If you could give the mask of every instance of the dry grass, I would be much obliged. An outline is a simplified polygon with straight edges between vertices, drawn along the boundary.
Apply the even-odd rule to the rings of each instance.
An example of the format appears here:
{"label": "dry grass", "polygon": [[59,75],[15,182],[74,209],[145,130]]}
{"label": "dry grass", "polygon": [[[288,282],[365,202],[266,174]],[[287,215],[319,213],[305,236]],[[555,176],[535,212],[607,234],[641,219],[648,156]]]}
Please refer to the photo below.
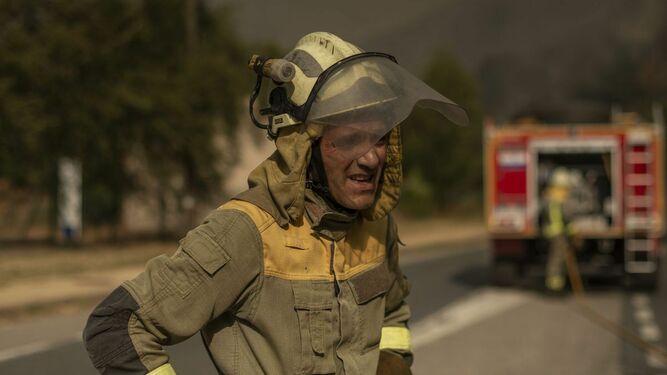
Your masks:
{"label": "dry grass", "polygon": [[94,245],[68,248],[64,247],[42,245],[38,246],[16,246],[3,249],[0,252],[2,259],[0,263],[0,283],[5,284],[33,278],[42,278],[46,276],[74,274],[92,270],[103,270],[130,265],[143,264],[149,259],[161,254],[172,254],[177,247],[177,243],[170,241],[168,242],[142,242],[112,245]]}

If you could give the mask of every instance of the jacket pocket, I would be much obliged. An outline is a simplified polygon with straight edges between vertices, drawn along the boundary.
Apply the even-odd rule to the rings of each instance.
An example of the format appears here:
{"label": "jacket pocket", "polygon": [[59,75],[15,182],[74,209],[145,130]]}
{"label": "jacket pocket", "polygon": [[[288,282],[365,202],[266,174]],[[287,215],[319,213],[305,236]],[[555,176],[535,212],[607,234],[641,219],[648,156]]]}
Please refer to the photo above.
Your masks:
{"label": "jacket pocket", "polygon": [[378,347],[381,337],[382,326],[384,322],[385,302],[384,296],[395,280],[395,275],[388,270],[387,262],[383,262],[364,272],[353,277],[349,280],[353,295],[357,304],[357,310],[359,329],[361,349],[363,353],[370,351]]}
{"label": "jacket pocket", "polygon": [[[157,258],[164,261],[158,272],[162,285],[167,285],[173,293],[183,299],[187,297],[190,293],[202,283],[203,279],[202,274],[194,260],[182,251],[178,250],[171,258]],[[158,301],[165,297],[159,297]],[[157,295],[164,295],[160,293]]]}
{"label": "jacket pocket", "polygon": [[294,307],[298,318],[301,347],[301,358],[297,374],[320,374],[335,373],[335,365],[333,351],[333,331],[334,317],[333,312],[334,290],[332,282],[324,281],[292,281],[292,288],[294,296]]}
{"label": "jacket pocket", "polygon": [[285,235],[283,239],[284,245],[289,248],[299,250],[307,250],[310,248],[309,244],[309,240],[303,239],[299,237]]}
{"label": "jacket pocket", "polygon": [[188,254],[209,276],[213,275],[229,261],[230,257],[224,249],[223,244],[219,243],[211,229],[205,226],[201,226],[191,232],[179,242],[184,252]]}

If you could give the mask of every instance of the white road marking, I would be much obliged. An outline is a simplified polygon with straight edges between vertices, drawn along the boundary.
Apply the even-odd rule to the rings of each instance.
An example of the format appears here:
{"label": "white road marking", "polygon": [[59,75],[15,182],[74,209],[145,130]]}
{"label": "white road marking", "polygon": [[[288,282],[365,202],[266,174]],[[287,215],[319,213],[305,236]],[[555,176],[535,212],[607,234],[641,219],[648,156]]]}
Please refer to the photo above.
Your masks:
{"label": "white road marking", "polygon": [[[662,334],[659,326],[655,323],[654,314],[651,308],[651,301],[647,294],[634,294],[631,298],[631,303],[634,308],[634,316],[637,323],[640,337],[647,342],[659,343],[662,338]],[[645,356],[646,363],[649,367],[662,369],[667,367],[667,363],[665,363],[663,359],[651,353],[646,353]]]}
{"label": "white road marking", "polygon": [[446,306],[416,323],[412,328],[412,344],[413,348],[424,346],[479,322],[518,306],[528,301],[528,296],[524,293],[516,291],[503,290],[492,288],[486,288],[469,297]]}
{"label": "white road marking", "polygon": [[641,338],[647,341],[652,342],[656,342],[660,341],[661,337],[662,337],[660,329],[658,325],[652,322],[642,324],[639,328],[639,331]]}
{"label": "white road marking", "polygon": [[636,310],[635,309],[634,315],[635,319],[638,323],[643,324],[651,322],[653,322],[654,318],[653,311],[648,308],[641,308]]}
{"label": "white road marking", "polygon": [[79,341],[81,341],[81,332],[78,332],[70,337],[54,341],[40,341],[2,350],[0,350],[0,363],[21,357],[47,351],[54,348]]}
{"label": "white road marking", "polygon": [[660,358],[654,355],[650,354],[646,354],[646,361],[649,366],[655,368],[667,368],[667,363],[666,363]]}

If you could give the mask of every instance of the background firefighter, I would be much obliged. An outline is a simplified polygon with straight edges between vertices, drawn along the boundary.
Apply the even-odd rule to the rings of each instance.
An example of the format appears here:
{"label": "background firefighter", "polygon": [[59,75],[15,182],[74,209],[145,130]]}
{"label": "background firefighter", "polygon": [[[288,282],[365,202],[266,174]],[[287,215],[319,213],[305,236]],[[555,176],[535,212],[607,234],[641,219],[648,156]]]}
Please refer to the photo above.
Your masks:
{"label": "background firefighter", "polygon": [[572,225],[570,225],[572,218],[572,213],[577,203],[574,196],[571,192],[571,185],[572,179],[568,170],[564,167],[557,167],[553,171],[545,191],[542,208],[542,233],[549,242],[549,249],[546,267],[545,287],[552,291],[561,291],[565,285],[565,279],[563,270],[567,254],[573,241],[575,233]]}

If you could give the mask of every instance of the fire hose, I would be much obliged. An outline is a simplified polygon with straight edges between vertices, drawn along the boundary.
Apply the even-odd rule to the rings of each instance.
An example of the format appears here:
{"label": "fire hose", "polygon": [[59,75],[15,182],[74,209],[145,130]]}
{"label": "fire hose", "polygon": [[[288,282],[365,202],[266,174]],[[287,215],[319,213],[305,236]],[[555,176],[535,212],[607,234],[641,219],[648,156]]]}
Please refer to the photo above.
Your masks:
{"label": "fire hose", "polygon": [[648,342],[632,331],[609,319],[599,313],[588,304],[586,300],[586,296],[577,263],[576,255],[573,249],[569,248],[567,252],[566,263],[569,279],[576,301],[582,314],[588,319],[602,328],[615,335],[624,341],[629,343],[646,353],[651,355],[655,358],[667,364],[667,349],[661,346]]}

